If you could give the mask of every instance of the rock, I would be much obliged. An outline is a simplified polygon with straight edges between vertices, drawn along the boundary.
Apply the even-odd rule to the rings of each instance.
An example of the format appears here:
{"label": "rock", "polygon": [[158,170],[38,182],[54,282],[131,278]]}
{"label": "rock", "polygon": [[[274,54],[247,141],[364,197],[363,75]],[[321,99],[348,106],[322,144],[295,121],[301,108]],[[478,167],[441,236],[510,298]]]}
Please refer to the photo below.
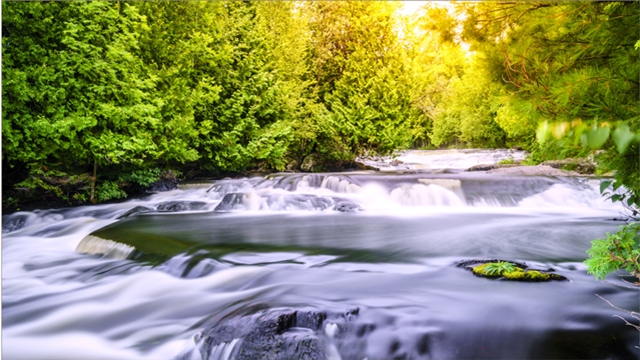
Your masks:
{"label": "rock", "polygon": [[339,212],[353,212],[362,211],[362,209],[358,204],[351,202],[345,201],[337,202],[333,209]]}
{"label": "rock", "polygon": [[168,191],[177,188],[178,182],[173,171],[169,170],[161,173],[158,180],[148,185],[148,191]]}
{"label": "rock", "polygon": [[184,211],[199,210],[207,204],[203,202],[191,201],[170,201],[160,203],[154,208],[143,206],[137,206],[129,210],[122,215],[117,218],[120,219],[126,218],[136,214],[155,211],[162,212],[179,212]]}
{"label": "rock", "polygon": [[122,215],[117,218],[117,219],[121,219],[129,217],[135,214],[153,211],[154,210],[150,208],[145,206],[137,206],[129,210]]}
{"label": "rock", "polygon": [[512,149],[515,150],[519,151],[523,151],[523,148],[520,146],[513,146]]}
{"label": "rock", "polygon": [[229,211],[243,209],[244,207],[244,198],[245,194],[241,193],[227,193],[223,198],[219,204],[215,207],[214,211]]}
{"label": "rock", "polygon": [[7,233],[15,231],[21,229],[25,224],[29,216],[25,214],[14,214],[12,215],[7,215],[3,216],[2,223],[2,232]]}
{"label": "rock", "polygon": [[299,166],[300,165],[298,160],[292,159],[285,167],[285,169],[291,171],[298,170]]}
{"label": "rock", "polygon": [[[527,264],[512,261],[495,259],[484,259],[482,260],[468,260],[460,262],[455,266],[472,271],[475,276],[500,280],[507,281],[532,282],[565,281],[569,281],[565,276],[551,273],[555,271],[550,268],[545,270],[539,269],[530,269]],[[512,264],[516,267],[514,271],[509,272],[498,275],[490,275],[484,272],[483,269],[488,263],[507,262]]]}
{"label": "rock", "polygon": [[[387,317],[366,316],[361,318],[359,307],[342,312],[301,309],[275,309],[265,310],[260,307],[243,314],[234,313],[224,317],[216,324],[203,331],[200,336],[196,336],[196,344],[193,350],[178,358],[184,360],[195,358],[210,359],[222,358],[221,354],[228,354],[225,358],[238,359],[292,360],[296,359],[320,360],[330,358],[355,359],[406,359],[425,360],[434,358],[432,352],[432,341],[439,336],[437,331],[425,330],[424,326],[399,326]],[[200,351],[197,355],[193,351]]]}
{"label": "rock", "polygon": [[465,171],[471,171],[469,172],[476,171],[488,171],[493,169],[497,167],[497,164],[482,164],[480,165],[476,165],[469,168]]}
{"label": "rock", "polygon": [[170,201],[166,202],[159,203],[156,207],[156,211],[169,212],[177,212],[184,211],[199,210],[207,204],[203,202],[193,201]]}
{"label": "rock", "polygon": [[305,157],[301,165],[300,164],[300,169],[305,172],[312,172],[317,165],[318,159],[317,161],[317,156],[314,154],[310,154]]}
{"label": "rock", "polygon": [[558,169],[568,170],[571,171],[575,171],[581,174],[593,174],[596,169],[596,164],[586,159],[580,158],[574,159],[552,160],[542,162],[541,165],[546,165]]}
{"label": "rock", "polygon": [[237,341],[233,349],[234,359],[239,360],[267,359],[272,360],[298,359],[311,360],[320,360],[327,359],[327,355],[317,332],[322,326],[326,314],[318,312],[302,312],[299,321],[297,311],[264,311],[255,314],[227,319],[222,321],[203,332],[200,352],[203,359],[208,359],[217,347]]}
{"label": "rock", "polygon": [[546,176],[581,176],[581,174],[571,171],[560,170],[546,165],[527,166],[523,166],[515,165],[517,166],[495,168],[487,172],[488,174],[509,175],[523,175]]}
{"label": "rock", "polygon": [[309,194],[274,194],[236,193],[230,193],[225,195],[214,211],[237,211],[253,209],[253,210],[268,209],[274,211],[293,211],[297,210],[310,211],[323,211],[331,209],[342,212],[353,212],[361,210],[360,206],[348,199],[337,197],[326,197]]}

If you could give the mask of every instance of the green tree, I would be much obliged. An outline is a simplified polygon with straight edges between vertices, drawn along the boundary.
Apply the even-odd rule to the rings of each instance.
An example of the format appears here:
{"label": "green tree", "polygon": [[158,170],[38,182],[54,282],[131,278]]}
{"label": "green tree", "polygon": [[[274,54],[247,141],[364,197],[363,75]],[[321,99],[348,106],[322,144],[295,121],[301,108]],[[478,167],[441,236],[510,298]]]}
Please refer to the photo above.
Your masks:
{"label": "green tree", "polygon": [[3,98],[7,102],[3,108],[3,155],[19,161],[28,162],[55,160],[72,163],[99,163],[104,164],[125,162],[142,163],[145,159],[162,157],[192,160],[197,156],[194,150],[171,147],[172,135],[165,133],[158,115],[161,100],[154,96],[156,78],[148,76],[142,63],[136,55],[138,31],[145,23],[132,6],[119,3],[77,2],[71,3],[9,2],[3,4]]}
{"label": "green tree", "polygon": [[[640,201],[640,103],[638,97],[640,90],[640,42],[637,37],[640,26],[640,9],[636,2],[496,2],[461,5],[459,9],[466,14],[464,36],[472,44],[472,49],[487,54],[487,67],[497,68],[502,64],[500,74],[509,89],[509,111],[504,112],[510,119],[500,119],[514,129],[520,123],[526,128],[531,128],[531,119],[537,126],[537,137],[542,146],[550,148],[560,143],[566,148],[573,148],[591,152],[600,149],[605,151],[598,158],[600,171],[614,171],[613,180],[602,182],[601,193],[615,201],[622,201],[628,212],[630,224],[620,228],[616,234],[594,241],[587,260],[588,272],[600,279],[622,268],[638,277],[638,228]],[[550,143],[549,138],[558,139]]]}
{"label": "green tree", "polygon": [[188,136],[201,155],[200,166],[210,170],[242,171],[259,164],[280,169],[284,167],[284,156],[289,146],[293,121],[301,111],[304,96],[300,96],[304,86],[299,79],[305,72],[303,38],[298,39],[302,31],[295,17],[293,3],[207,2],[138,3],[142,13],[147,16],[152,31],[148,32],[143,40],[145,61],[156,70],[163,83],[163,91],[172,98],[171,104],[180,104],[184,119],[196,131]]}
{"label": "green tree", "polygon": [[406,49],[398,34],[399,19],[396,12],[401,4],[390,2],[314,2],[304,4],[310,20],[312,73],[315,84],[314,90],[319,102],[324,104],[329,112],[329,124],[334,132],[328,139],[325,148],[334,149],[333,157],[347,160],[368,153],[387,153],[394,149],[409,146],[418,134],[417,128],[418,118],[422,113],[410,106],[413,99],[412,73],[408,67],[409,63]]}

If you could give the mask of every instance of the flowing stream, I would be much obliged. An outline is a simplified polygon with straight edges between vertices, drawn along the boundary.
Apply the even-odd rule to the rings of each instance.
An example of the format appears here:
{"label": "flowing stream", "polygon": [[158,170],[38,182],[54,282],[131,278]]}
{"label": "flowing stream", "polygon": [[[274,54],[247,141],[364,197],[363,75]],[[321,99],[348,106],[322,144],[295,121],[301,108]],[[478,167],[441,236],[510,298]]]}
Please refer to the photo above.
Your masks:
{"label": "flowing stream", "polygon": [[[519,154],[508,150],[404,152],[395,166],[388,158],[386,171],[317,174],[285,173],[262,177],[181,184],[178,189],[116,204],[17,213],[3,216],[2,267],[2,359],[185,359],[238,359],[243,338],[233,336],[212,346],[210,329],[225,320],[274,311],[316,311],[328,314],[318,330],[293,325],[279,337],[318,339],[325,359],[638,359],[638,332],[611,315],[626,316],[594,295],[599,294],[618,307],[637,311],[638,292],[613,284],[624,284],[621,277],[611,276],[610,283],[596,282],[582,263],[591,241],[617,229],[623,208],[600,197],[598,179],[504,176],[459,170],[478,163],[490,163]],[[570,281],[518,282],[481,278],[456,265],[464,260],[493,258],[517,261],[539,269],[552,269]]]}

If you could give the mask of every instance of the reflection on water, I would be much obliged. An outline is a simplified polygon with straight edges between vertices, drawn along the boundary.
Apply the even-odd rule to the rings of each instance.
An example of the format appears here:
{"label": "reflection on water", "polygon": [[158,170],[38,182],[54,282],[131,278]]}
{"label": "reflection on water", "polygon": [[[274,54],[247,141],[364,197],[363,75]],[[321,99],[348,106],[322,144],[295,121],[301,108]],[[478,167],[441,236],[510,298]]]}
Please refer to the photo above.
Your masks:
{"label": "reflection on water", "polygon": [[[279,312],[322,313],[324,323],[318,327],[293,326],[277,336],[317,341],[325,358],[359,359],[576,358],[636,359],[637,332],[612,316],[618,312],[595,296],[596,292],[622,308],[637,307],[637,292],[594,280],[582,264],[592,240],[617,229],[620,207],[600,198],[597,180],[497,176],[468,173],[413,171],[328,174],[278,174],[263,178],[185,184],[179,189],[117,204],[17,213],[3,217],[2,299],[3,303],[3,359],[222,359],[238,357],[245,338],[211,343],[216,327],[245,315]],[[526,283],[485,280],[455,266],[458,261],[481,258],[498,258],[524,262],[535,268],[550,269],[568,278],[569,282]],[[467,156],[466,161],[497,154],[452,152],[427,156]]]}

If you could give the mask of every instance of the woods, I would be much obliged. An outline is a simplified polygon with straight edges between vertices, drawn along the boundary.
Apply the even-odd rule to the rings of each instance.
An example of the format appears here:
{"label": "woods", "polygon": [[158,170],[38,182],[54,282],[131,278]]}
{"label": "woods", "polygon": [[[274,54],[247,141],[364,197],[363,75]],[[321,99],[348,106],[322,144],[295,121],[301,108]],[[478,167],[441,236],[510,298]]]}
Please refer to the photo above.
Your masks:
{"label": "woods", "polygon": [[639,13],[637,3],[549,2],[501,2],[457,3],[454,12],[431,4],[413,16],[401,15],[399,2],[3,2],[3,48],[3,176],[5,191],[39,191],[71,201],[106,200],[126,196],[128,184],[148,184],[169,169],[192,176],[237,173],[253,169],[272,170],[297,169],[307,156],[313,156],[315,171],[324,171],[329,164],[351,163],[356,156],[385,155],[396,149],[452,147],[508,147],[518,144],[531,152],[531,162],[570,156],[583,156],[603,148],[602,173],[615,170],[615,186],[629,188],[627,203],[639,203],[638,146]]}

